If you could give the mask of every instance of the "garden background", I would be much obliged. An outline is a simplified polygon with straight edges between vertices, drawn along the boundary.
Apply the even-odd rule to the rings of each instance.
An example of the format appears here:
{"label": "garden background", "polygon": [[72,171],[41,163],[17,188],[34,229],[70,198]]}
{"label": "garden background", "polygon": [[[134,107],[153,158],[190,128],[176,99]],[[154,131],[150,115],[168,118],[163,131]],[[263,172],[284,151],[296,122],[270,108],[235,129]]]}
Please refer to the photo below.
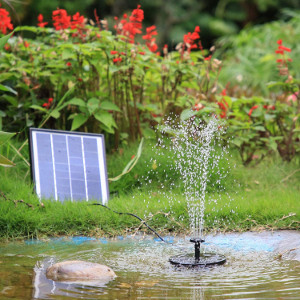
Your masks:
{"label": "garden background", "polygon": [[[186,230],[188,221],[185,203],[180,198],[170,212],[168,197],[153,201],[158,195],[149,191],[149,186],[143,183],[150,170],[155,170],[158,175],[151,183],[158,190],[167,170],[172,173],[172,161],[156,162],[156,142],[161,136],[157,128],[165,123],[167,115],[178,122],[191,119],[206,123],[211,117],[220,120],[222,128],[227,128],[224,144],[230,148],[229,164],[238,165],[224,181],[226,194],[211,185],[210,193],[221,193],[220,209],[207,207],[207,228],[227,229],[276,228],[299,228],[299,158],[300,142],[299,133],[300,121],[299,69],[300,5],[297,1],[213,1],[208,4],[197,1],[114,1],[105,4],[101,1],[31,1],[15,2],[1,0],[0,17],[1,43],[3,47],[0,56],[0,110],[1,208],[0,233],[4,238],[70,233],[99,234],[115,234],[122,230],[132,231],[137,225],[136,221],[91,209],[85,203],[60,205],[45,201],[39,202],[33,192],[29,172],[29,160],[27,140],[29,126],[34,127],[104,133],[107,147],[109,178],[117,177],[127,165],[135,165],[130,173],[110,183],[110,190],[116,196],[110,201],[113,208],[144,213],[141,202],[148,202],[150,217],[157,229],[168,232]],[[143,136],[145,144],[141,155],[134,154]],[[177,195],[183,191],[179,174],[172,174],[178,184]],[[228,200],[228,192],[235,202],[231,208],[221,209]],[[13,36],[6,35],[14,30]]]}

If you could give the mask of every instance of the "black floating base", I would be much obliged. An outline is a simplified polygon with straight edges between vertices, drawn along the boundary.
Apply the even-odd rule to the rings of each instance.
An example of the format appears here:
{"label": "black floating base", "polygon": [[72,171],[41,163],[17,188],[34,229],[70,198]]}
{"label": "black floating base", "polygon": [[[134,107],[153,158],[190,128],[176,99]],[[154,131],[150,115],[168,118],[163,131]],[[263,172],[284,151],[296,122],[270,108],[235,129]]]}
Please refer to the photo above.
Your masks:
{"label": "black floating base", "polygon": [[194,254],[189,254],[173,256],[169,260],[170,263],[177,266],[194,267],[200,266],[201,267],[217,265],[221,265],[225,263],[227,261],[226,260],[225,256],[217,254],[211,253],[201,253],[199,259],[195,259],[195,258]]}

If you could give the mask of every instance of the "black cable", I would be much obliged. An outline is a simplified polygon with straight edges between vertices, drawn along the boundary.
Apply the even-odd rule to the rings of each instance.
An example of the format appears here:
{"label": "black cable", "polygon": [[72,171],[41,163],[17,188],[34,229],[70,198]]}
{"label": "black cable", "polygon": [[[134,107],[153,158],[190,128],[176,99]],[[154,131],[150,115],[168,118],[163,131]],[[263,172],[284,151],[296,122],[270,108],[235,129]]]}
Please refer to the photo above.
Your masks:
{"label": "black cable", "polygon": [[89,205],[99,205],[109,210],[111,210],[111,211],[120,215],[127,215],[132,216],[138,219],[144,224],[146,225],[148,229],[149,229],[159,238],[164,242],[166,241],[153,229],[142,219],[136,215],[131,213],[127,213],[119,212],[115,211],[108,207],[100,203],[93,203]]}

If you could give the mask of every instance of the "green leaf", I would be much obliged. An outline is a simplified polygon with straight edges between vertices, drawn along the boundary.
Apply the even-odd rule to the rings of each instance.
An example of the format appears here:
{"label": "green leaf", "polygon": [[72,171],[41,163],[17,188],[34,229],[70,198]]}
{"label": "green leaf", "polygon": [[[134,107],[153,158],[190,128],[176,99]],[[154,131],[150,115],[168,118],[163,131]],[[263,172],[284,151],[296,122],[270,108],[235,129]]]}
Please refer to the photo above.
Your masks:
{"label": "green leaf", "polygon": [[141,131],[143,132],[143,136],[148,139],[155,139],[156,137],[155,131],[153,129],[147,128],[145,128]]}
{"label": "green leaf", "polygon": [[274,119],[275,117],[275,115],[267,114],[264,115],[266,121],[269,121]]}
{"label": "green leaf", "polygon": [[262,126],[254,126],[253,129],[259,131],[266,131],[266,129]]}
{"label": "green leaf", "polygon": [[75,52],[70,49],[67,48],[63,50],[62,54],[62,58],[63,60],[72,59],[76,57]]}
{"label": "green leaf", "polygon": [[103,101],[100,105],[100,108],[104,110],[109,110],[121,112],[121,111],[118,106],[111,102],[107,101]]}
{"label": "green leaf", "polygon": [[11,33],[0,38],[0,49],[2,50],[7,42],[8,42],[9,39],[13,33],[12,31]]}
{"label": "green leaf", "polygon": [[87,107],[89,111],[90,114],[92,114],[99,108],[100,100],[96,98],[92,97],[94,98],[90,98],[87,103]]}
{"label": "green leaf", "polygon": [[243,140],[236,138],[234,138],[231,142],[235,145],[239,147],[242,145],[243,141]]}
{"label": "green leaf", "polygon": [[75,130],[85,123],[88,119],[90,117],[82,114],[77,114],[74,118],[72,124],[71,131]]}
{"label": "green leaf", "polygon": [[13,94],[17,95],[17,92],[11,88],[7,86],[0,84],[0,90],[13,93]]}
{"label": "green leaf", "polygon": [[47,113],[48,111],[48,110],[40,106],[36,105],[31,105],[30,108],[41,111]]}
{"label": "green leaf", "polygon": [[122,176],[130,172],[134,166],[135,166],[139,159],[141,155],[142,151],[142,149],[144,138],[142,138],[140,143],[136,154],[129,162],[125,167],[121,174],[113,178],[110,178],[107,180],[111,181],[115,181],[119,180]]}
{"label": "green leaf", "polygon": [[268,84],[267,82],[267,87],[270,89],[276,87],[282,87],[280,88],[288,86],[288,83],[282,82],[269,82]]}
{"label": "green leaf", "polygon": [[110,72],[114,73],[120,70],[120,67],[119,67],[115,65],[111,65],[109,68]]}
{"label": "green leaf", "polygon": [[67,97],[71,94],[73,93],[75,85],[73,87],[68,90],[60,100],[57,105],[58,110],[62,104]]}
{"label": "green leaf", "polygon": [[0,153],[0,166],[7,167],[12,167],[16,165],[8,159],[2,155]]}
{"label": "green leaf", "polygon": [[34,26],[19,26],[13,31],[17,32],[22,31],[29,31],[35,33],[37,33],[41,28]]}
{"label": "green leaf", "polygon": [[110,129],[114,128],[113,127],[117,128],[117,126],[111,114],[105,111],[99,111],[94,115],[97,120],[106,126]]}
{"label": "green leaf", "polygon": [[56,109],[54,109],[50,114],[50,116],[56,119],[58,119],[60,116],[60,112]]}
{"label": "green leaf", "polygon": [[190,109],[186,109],[184,110],[183,110],[180,116],[180,118],[183,122],[184,121],[196,115],[197,113],[197,111],[193,111]]}
{"label": "green leaf", "polygon": [[17,108],[19,103],[18,104],[18,99],[16,97],[6,94],[1,97],[6,100],[8,102],[13,106],[16,108]]}
{"label": "green leaf", "polygon": [[271,139],[269,141],[270,148],[275,151],[277,151],[277,142],[276,144],[275,140]]}
{"label": "green leaf", "polygon": [[0,131],[0,145],[4,144],[6,142],[10,139],[15,135],[15,133],[11,133],[2,131]]}
{"label": "green leaf", "polygon": [[86,102],[83,100],[79,98],[75,98],[77,97],[73,98],[70,100],[64,103],[64,107],[68,105],[73,105],[77,106],[86,107]]}

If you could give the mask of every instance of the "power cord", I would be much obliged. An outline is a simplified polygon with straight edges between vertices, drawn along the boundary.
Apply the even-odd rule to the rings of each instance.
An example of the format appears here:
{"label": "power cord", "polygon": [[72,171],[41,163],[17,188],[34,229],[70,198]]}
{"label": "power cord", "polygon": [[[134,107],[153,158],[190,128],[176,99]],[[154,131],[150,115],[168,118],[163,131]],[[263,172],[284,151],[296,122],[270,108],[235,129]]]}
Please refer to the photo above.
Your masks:
{"label": "power cord", "polygon": [[130,213],[118,212],[113,210],[105,205],[104,205],[100,203],[93,203],[89,205],[96,205],[101,206],[109,210],[111,210],[111,211],[120,215],[127,215],[132,216],[136,218],[142,222],[142,224],[143,224],[155,234],[161,241],[166,242],[157,232],[153,229],[142,219],[138,216],[134,214]]}

